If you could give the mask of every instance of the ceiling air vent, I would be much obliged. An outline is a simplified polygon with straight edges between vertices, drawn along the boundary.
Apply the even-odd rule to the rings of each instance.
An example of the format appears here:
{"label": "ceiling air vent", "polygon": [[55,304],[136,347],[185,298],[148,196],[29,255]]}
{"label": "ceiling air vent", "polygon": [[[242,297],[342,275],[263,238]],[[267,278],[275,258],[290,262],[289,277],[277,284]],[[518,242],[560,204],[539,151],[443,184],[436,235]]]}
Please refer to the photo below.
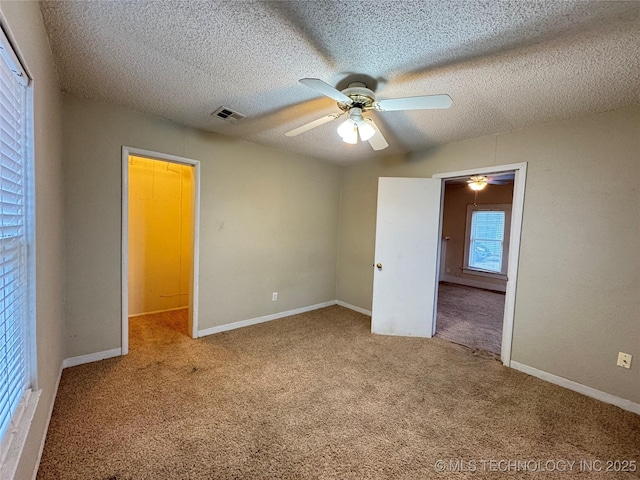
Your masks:
{"label": "ceiling air vent", "polygon": [[246,116],[235,111],[225,106],[221,106],[215,111],[210,115],[218,117],[224,120],[229,122],[234,123],[238,122],[246,117]]}

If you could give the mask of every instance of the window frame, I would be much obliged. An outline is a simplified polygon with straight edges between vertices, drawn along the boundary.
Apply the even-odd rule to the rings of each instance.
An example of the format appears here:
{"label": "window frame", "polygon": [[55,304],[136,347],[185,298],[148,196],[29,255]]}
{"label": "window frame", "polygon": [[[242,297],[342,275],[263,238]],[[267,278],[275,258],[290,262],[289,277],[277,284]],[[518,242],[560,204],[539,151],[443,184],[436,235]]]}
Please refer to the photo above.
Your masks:
{"label": "window frame", "polygon": [[12,414],[8,429],[0,439],[0,477],[10,479],[14,477],[38,403],[42,391],[38,389],[36,323],[36,283],[35,200],[34,121],[34,86],[33,77],[26,67],[14,38],[7,26],[4,18],[0,13],[0,44],[2,48],[0,52],[14,73],[21,77],[26,88],[25,99],[24,192],[26,253],[25,258],[26,284],[26,296],[25,305],[26,317],[24,321],[25,332],[26,378],[26,387],[18,404]]}
{"label": "window frame", "polygon": [[[512,209],[512,204],[485,204],[471,205],[467,205],[466,220],[463,273],[499,279],[507,280],[509,247]],[[471,229],[473,212],[478,211],[500,211],[505,213],[504,236],[502,243],[502,263],[500,272],[494,272],[473,267],[469,265],[469,251],[471,243]]]}

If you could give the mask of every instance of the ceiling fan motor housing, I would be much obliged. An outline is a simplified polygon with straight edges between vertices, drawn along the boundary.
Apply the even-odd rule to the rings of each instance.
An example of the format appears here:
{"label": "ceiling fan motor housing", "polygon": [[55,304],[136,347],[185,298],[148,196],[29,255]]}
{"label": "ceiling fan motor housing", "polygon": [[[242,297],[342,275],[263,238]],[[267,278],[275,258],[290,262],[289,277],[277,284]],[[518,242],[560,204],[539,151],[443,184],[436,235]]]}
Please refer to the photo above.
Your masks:
{"label": "ceiling fan motor housing", "polygon": [[337,104],[340,109],[346,112],[355,107],[355,108],[366,109],[371,108],[375,100],[375,95],[373,91],[367,88],[365,84],[360,82],[355,82],[350,84],[348,88],[345,89],[341,92],[352,99],[353,103],[347,104],[348,103],[338,102]]}

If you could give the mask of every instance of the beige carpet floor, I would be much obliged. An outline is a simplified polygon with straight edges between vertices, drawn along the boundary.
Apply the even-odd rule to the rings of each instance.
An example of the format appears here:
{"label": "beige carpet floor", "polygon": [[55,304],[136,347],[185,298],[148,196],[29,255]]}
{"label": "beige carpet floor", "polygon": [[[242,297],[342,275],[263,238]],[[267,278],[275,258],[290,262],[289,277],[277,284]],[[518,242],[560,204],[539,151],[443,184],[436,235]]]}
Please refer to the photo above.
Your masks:
{"label": "beige carpet floor", "polygon": [[[487,355],[438,339],[416,339],[370,335],[370,318],[337,306],[287,318],[195,340],[186,337],[184,312],[141,317],[131,322],[130,355],[64,370],[38,476],[38,480],[211,479],[381,479],[590,478],[615,479],[640,478],[640,473],[581,473],[575,463],[572,470],[531,473],[491,471],[491,461],[542,461],[542,468],[552,469],[546,461],[640,461],[640,416],[506,368]],[[450,473],[450,462],[463,460],[468,471],[475,461],[476,472]],[[445,473],[436,472],[436,461],[444,460]]]}
{"label": "beige carpet floor", "polygon": [[446,340],[475,349],[485,350],[500,355],[501,349],[505,294],[497,292],[449,283],[439,283],[436,325],[436,335]]}

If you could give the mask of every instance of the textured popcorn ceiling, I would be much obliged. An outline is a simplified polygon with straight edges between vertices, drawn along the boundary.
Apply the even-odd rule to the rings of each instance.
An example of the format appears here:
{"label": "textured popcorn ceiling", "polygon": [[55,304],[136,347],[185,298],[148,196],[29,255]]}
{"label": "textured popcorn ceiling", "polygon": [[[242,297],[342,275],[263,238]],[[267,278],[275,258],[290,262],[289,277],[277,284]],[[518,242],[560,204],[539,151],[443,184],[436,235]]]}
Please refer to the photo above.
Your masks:
{"label": "textured popcorn ceiling", "polygon": [[[640,2],[570,1],[337,1],[121,1],[46,1],[41,6],[64,92],[125,106],[190,126],[345,164],[377,155],[414,151],[437,145],[559,119],[640,104]],[[453,98],[453,106],[448,110],[372,113],[391,147],[375,153],[367,143],[354,146],[343,143],[336,132],[340,119],[294,138],[283,136],[286,131],[338,110],[334,102],[297,83],[299,78],[314,77],[344,88],[345,79],[356,74],[374,79],[378,99],[445,93]],[[229,124],[209,114],[223,104],[248,116],[238,124]]]}

